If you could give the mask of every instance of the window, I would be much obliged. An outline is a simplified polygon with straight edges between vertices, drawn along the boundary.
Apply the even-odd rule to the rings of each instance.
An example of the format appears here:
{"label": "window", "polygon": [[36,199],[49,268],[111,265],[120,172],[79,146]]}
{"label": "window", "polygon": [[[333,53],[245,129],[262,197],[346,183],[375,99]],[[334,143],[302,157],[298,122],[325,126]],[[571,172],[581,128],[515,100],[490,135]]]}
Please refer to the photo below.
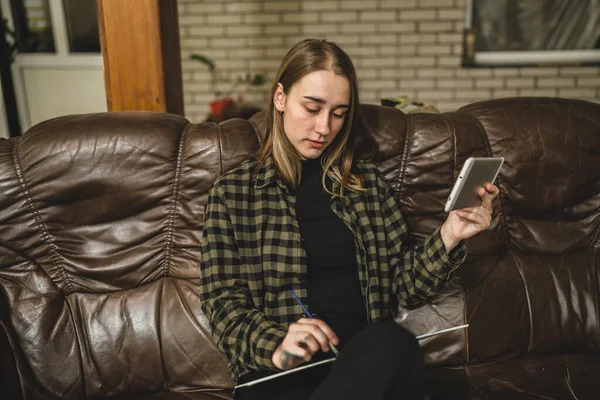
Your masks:
{"label": "window", "polygon": [[61,2],[56,0],[9,0],[19,53],[23,54],[30,53],[100,53],[100,45],[97,15],[96,0],[65,0]]}
{"label": "window", "polygon": [[465,37],[464,65],[478,66],[561,64],[581,64],[600,65],[600,0],[469,0],[468,4]]}
{"label": "window", "polygon": [[53,30],[50,13],[49,0],[24,0],[18,1],[12,0],[11,5],[15,30],[16,39],[19,53],[55,53],[55,48]]}
{"label": "window", "polygon": [[63,0],[63,4],[67,29],[70,52],[75,53],[100,53],[100,43],[97,16],[96,0]]}

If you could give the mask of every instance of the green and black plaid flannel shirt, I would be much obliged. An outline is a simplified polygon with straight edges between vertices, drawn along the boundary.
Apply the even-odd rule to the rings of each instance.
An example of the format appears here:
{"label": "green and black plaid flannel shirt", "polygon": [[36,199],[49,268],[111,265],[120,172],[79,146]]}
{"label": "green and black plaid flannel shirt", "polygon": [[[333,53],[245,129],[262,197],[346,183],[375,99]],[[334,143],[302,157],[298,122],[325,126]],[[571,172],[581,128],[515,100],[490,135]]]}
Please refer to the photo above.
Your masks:
{"label": "green and black plaid flannel shirt", "polygon": [[[288,325],[302,317],[303,311],[289,292],[292,288],[306,305],[307,260],[296,216],[295,196],[278,177],[272,159],[256,172],[256,160],[251,159],[217,179],[209,193],[202,236],[200,293],[202,310],[209,320],[215,342],[228,361],[229,371],[233,379],[253,370],[276,369],[270,358],[285,336]],[[411,307],[434,295],[445,285],[451,273],[466,257],[466,247],[462,241],[449,255],[445,250],[439,228],[427,239],[422,247],[411,246],[406,224],[397,202],[375,166],[371,164],[359,162],[367,192],[346,192],[347,201],[342,201],[337,197],[331,201],[332,209],[354,234],[361,287],[369,321],[373,322],[390,317],[398,303],[406,307]],[[338,192],[339,184],[332,182],[333,193]]]}

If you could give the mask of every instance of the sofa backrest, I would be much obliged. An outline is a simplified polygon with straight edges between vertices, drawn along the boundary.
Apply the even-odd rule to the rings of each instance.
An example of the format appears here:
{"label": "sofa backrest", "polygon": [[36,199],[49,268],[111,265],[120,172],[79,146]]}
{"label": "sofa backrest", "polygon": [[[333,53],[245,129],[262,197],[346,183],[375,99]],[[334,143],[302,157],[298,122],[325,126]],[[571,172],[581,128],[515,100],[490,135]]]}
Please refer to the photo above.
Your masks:
{"label": "sofa backrest", "polygon": [[468,240],[468,258],[443,293],[425,306],[412,311],[400,310],[397,319],[416,334],[468,323],[470,329],[437,336],[423,341],[428,364],[455,364],[497,361],[525,354],[583,352],[600,350],[599,298],[600,236],[600,105],[583,101],[559,99],[520,98],[480,102],[451,113],[406,115],[378,106],[363,106],[364,126],[374,134],[382,150],[377,163],[396,193],[413,232],[421,240],[446,219],[443,207],[452,185],[468,156],[501,156],[506,159],[497,179],[501,195],[494,203],[494,218],[490,229]]}
{"label": "sofa backrest", "polygon": [[35,126],[21,138],[0,141],[0,314],[2,323],[0,331],[0,369],[5,372],[16,366],[20,373],[22,395],[29,399],[102,397],[128,393],[205,388],[232,388],[226,365],[211,339],[208,322],[200,310],[198,296],[199,248],[204,206],[208,189],[223,170],[238,164],[257,146],[255,135],[247,122],[241,130],[237,128],[240,121],[223,124],[192,125],[184,118],[158,113],[107,113],[57,118]]}
{"label": "sofa backrest", "polygon": [[[36,126],[20,139],[0,140],[0,370],[0,382],[20,381],[21,394],[34,399],[97,397],[129,393],[196,388],[231,388],[225,364],[210,337],[208,323],[200,311],[197,293],[200,236],[207,191],[216,177],[237,165],[258,147],[261,128],[260,114],[253,119],[194,125],[177,116],[154,113],[107,113],[57,118]],[[469,322],[469,330],[440,335],[423,342],[429,364],[477,363],[531,353],[599,350],[598,306],[600,226],[600,104],[558,99],[514,99],[473,104],[454,113],[407,115],[391,108],[361,105],[362,128],[373,133],[380,151],[376,162],[397,195],[414,234],[420,241],[445,219],[443,204],[467,156],[501,155],[507,159],[497,181],[500,191],[491,228],[468,242],[469,258],[444,291],[430,303],[415,310],[399,310],[398,319],[416,334]]]}
{"label": "sofa backrest", "polygon": [[465,296],[465,313],[472,326],[469,332],[469,358],[471,362],[512,357],[517,354],[570,353],[600,350],[599,298],[600,238],[600,105],[582,101],[555,99],[499,100],[471,105],[459,110],[474,117],[490,154],[505,157],[505,166],[499,178],[501,192],[493,228],[471,242],[472,262],[461,271],[462,285]]}

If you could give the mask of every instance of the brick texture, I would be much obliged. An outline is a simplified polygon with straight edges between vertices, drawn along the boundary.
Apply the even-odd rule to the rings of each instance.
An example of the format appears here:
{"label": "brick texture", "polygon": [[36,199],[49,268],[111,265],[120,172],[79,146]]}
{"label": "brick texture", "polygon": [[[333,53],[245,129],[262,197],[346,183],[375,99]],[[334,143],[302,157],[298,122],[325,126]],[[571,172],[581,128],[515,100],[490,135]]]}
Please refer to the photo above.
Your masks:
{"label": "brick texture", "polygon": [[465,68],[461,66],[462,41],[466,4],[465,0],[278,0],[178,0],[186,116],[195,123],[205,119],[214,96],[211,90],[210,75],[205,66],[189,58],[194,52],[213,57],[217,65],[219,90],[227,90],[233,81],[249,72],[264,74],[268,82],[260,88],[251,88],[244,93],[245,102],[261,107],[266,107],[271,82],[283,57],[293,44],[305,37],[326,38],[339,44],[353,59],[358,72],[361,101],[365,103],[379,103],[381,97],[407,95],[411,99],[435,104],[441,111],[450,111],[475,101],[514,96],[556,96],[600,102],[600,67],[563,66],[508,68]]}

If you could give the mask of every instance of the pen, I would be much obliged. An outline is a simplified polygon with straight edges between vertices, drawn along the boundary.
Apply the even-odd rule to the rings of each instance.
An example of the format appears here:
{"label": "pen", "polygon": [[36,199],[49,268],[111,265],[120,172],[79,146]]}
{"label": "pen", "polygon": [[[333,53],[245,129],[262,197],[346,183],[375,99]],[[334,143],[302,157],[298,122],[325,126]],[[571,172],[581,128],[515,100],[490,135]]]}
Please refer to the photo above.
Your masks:
{"label": "pen", "polygon": [[[290,289],[290,291],[293,296],[298,303],[309,318],[313,318],[315,317],[311,314],[292,289]],[[329,343],[329,347],[336,357],[340,354],[337,348],[330,342]]]}

